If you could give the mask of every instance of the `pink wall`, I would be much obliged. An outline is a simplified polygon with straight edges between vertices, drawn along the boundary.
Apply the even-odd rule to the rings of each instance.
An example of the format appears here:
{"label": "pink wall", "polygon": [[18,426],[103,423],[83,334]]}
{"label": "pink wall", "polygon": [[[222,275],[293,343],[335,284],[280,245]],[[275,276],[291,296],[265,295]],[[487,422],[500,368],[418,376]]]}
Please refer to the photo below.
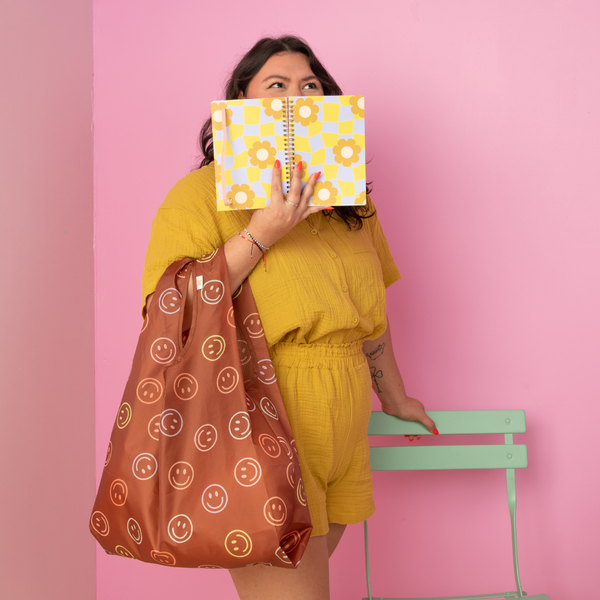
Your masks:
{"label": "pink wall", "polygon": [[87,525],[94,494],[94,349],[92,211],[92,2],[79,0],[2,0],[0,14],[0,255],[1,259],[0,328],[2,343],[0,366],[2,431],[0,437],[0,597],[7,600],[91,600],[95,598],[95,549]]}
{"label": "pink wall", "polygon": [[[169,188],[196,163],[195,137],[208,113],[208,101],[219,98],[227,72],[242,52],[263,34],[296,33],[308,39],[347,93],[366,93],[368,105],[369,178],[375,182],[375,198],[404,280],[390,289],[389,304],[396,351],[409,391],[432,409],[521,408],[527,410],[530,468],[517,474],[521,568],[526,591],[547,593],[555,600],[593,600],[592,563],[598,552],[591,534],[599,529],[595,429],[599,416],[596,374],[600,345],[598,258],[600,91],[599,4],[593,0],[345,2],[341,8],[312,0],[294,4],[243,2],[216,3],[97,0],[94,5],[96,274],[97,282],[97,467],[99,472],[139,331],[140,277],[152,218]],[[376,548],[373,572],[377,595],[472,594],[511,587],[510,536],[502,473],[449,473],[376,474],[375,489],[378,511],[372,521]],[[180,600],[213,597],[236,598],[226,573],[169,570],[110,557],[98,552],[98,600],[123,600],[133,595],[152,600],[176,593]],[[364,595],[361,531],[355,525],[332,560],[332,598],[342,600]]]}

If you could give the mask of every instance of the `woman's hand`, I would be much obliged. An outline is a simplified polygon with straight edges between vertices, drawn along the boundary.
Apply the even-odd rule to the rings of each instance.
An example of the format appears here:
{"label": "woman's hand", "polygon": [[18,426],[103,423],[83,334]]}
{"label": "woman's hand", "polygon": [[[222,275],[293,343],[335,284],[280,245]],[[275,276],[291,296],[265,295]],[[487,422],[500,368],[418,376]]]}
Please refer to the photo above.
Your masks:
{"label": "woman's hand", "polygon": [[[382,410],[387,414],[392,415],[407,421],[416,421],[422,423],[429,431],[435,435],[439,434],[434,422],[425,412],[423,404],[417,399],[404,395],[404,398],[394,398],[386,401],[382,401]],[[422,436],[408,435],[409,441],[419,440]]]}
{"label": "woman's hand", "polygon": [[255,210],[248,227],[252,236],[265,246],[269,247],[281,238],[300,222],[310,215],[325,209],[324,207],[309,206],[309,202],[313,192],[315,184],[321,173],[312,174],[302,191],[301,186],[302,161],[298,163],[292,174],[290,190],[286,198],[284,198],[282,187],[282,170],[278,159],[274,166],[272,176],[271,199],[269,205],[263,209]]}

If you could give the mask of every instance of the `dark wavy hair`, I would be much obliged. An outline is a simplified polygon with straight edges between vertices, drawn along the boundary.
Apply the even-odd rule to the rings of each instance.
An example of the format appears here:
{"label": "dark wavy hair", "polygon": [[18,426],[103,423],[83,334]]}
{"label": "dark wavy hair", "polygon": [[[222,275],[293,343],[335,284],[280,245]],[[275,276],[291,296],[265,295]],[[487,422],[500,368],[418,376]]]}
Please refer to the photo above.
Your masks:
{"label": "dark wavy hair", "polygon": [[[245,96],[248,84],[272,55],[283,53],[299,53],[306,56],[312,71],[322,85],[325,95],[343,95],[342,90],[315,55],[306,42],[297,37],[288,35],[277,38],[266,37],[259,40],[243,57],[233,71],[226,85],[226,100],[239,99],[240,92]],[[330,211],[323,211],[326,216],[331,217],[335,214],[352,229],[362,229],[364,219],[372,217],[375,213],[362,206],[335,207]],[[202,168],[214,161],[214,156],[211,118],[209,117],[204,124],[199,135],[198,144],[203,156],[197,168]],[[371,193],[370,183],[367,183],[367,193]]]}

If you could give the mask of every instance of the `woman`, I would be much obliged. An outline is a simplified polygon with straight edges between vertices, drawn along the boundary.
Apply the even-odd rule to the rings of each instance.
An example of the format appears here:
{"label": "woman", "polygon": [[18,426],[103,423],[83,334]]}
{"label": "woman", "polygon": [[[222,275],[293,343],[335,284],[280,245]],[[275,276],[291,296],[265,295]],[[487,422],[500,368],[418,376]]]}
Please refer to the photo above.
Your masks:
{"label": "woman", "polygon": [[[329,558],[338,544],[347,524],[363,521],[374,512],[368,454],[367,426],[371,408],[371,381],[386,413],[423,423],[430,432],[438,433],[419,401],[407,396],[395,361],[385,308],[385,288],[400,278],[369,197],[367,207],[326,208],[308,205],[318,174],[312,175],[301,192],[300,170],[294,170],[289,194],[282,196],[281,165],[274,163],[269,207],[254,211],[216,212],[216,203],[210,119],[204,126],[200,137],[204,156],[201,166],[176,184],[160,208],[154,221],[144,271],[144,296],[149,304],[158,281],[168,264],[187,256],[198,257],[224,245],[231,289],[235,289],[248,277],[258,308],[288,416],[296,440],[314,531],[297,570],[278,569],[260,565],[230,570],[231,575],[241,600],[299,599],[324,600],[329,598]],[[263,38],[240,60],[227,86],[226,99],[343,94],[308,46],[298,38],[288,36],[277,39]],[[266,269],[255,267],[264,255],[254,247],[253,239],[266,249]],[[245,229],[252,235],[237,235]]]}

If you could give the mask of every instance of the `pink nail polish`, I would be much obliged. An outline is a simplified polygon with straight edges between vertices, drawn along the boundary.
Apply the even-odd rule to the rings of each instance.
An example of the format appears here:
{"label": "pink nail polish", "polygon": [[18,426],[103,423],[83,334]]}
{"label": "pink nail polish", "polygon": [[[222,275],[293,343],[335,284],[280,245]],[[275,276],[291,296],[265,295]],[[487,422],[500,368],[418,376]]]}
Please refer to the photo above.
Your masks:
{"label": "pink nail polish", "polygon": [[314,180],[317,181],[319,178],[321,174],[321,171],[319,171],[319,172],[315,174]]}
{"label": "pink nail polish", "polygon": [[435,435],[439,435],[439,432],[437,428],[436,427],[433,431],[434,436]]}
{"label": "pink nail polish", "polygon": [[296,166],[296,169],[300,171],[302,170],[302,161],[299,161]]}
{"label": "pink nail polish", "polygon": [[277,159],[274,164],[274,168],[277,169],[281,168],[280,167],[280,161]]}

